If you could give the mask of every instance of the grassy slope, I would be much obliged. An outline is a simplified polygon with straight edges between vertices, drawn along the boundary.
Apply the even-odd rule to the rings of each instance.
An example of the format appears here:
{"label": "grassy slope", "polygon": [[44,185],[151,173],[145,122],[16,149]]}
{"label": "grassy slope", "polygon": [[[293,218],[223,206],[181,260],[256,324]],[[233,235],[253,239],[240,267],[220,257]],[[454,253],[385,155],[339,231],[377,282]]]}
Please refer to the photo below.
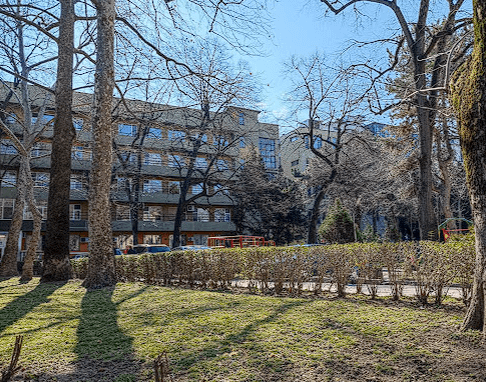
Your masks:
{"label": "grassy slope", "polygon": [[[7,361],[16,334],[24,334],[24,345],[21,362],[33,376],[43,371],[53,374],[75,374],[75,369],[83,368],[81,361],[99,360],[95,367],[103,371],[102,365],[120,366],[115,375],[127,376],[116,381],[133,380],[131,376],[148,379],[150,375],[149,362],[162,352],[167,351],[178,380],[254,381],[348,381],[356,380],[411,381],[415,380],[464,381],[484,377],[484,346],[478,343],[476,334],[459,335],[453,332],[462,318],[462,312],[454,309],[419,309],[407,303],[375,302],[354,298],[343,300],[281,298],[165,288],[140,284],[120,284],[112,291],[105,290],[88,293],[77,282],[55,285],[38,285],[37,280],[19,286],[17,278],[0,282],[0,363]],[[140,365],[136,368],[122,367],[129,364]]]}

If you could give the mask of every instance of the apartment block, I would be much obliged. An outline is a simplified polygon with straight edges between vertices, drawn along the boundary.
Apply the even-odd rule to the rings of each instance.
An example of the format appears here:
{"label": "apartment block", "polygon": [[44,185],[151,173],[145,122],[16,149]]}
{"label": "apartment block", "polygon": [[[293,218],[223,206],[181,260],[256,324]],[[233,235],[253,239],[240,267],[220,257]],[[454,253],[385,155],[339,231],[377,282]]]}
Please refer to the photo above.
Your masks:
{"label": "apartment block", "polygon": [[[181,230],[183,244],[205,244],[210,236],[235,234],[236,228],[232,220],[232,213],[235,202],[231,195],[231,184],[238,181],[238,170],[243,166],[246,153],[253,146],[260,153],[269,173],[277,170],[279,127],[274,124],[263,123],[258,120],[259,111],[246,108],[229,106],[218,112],[211,112],[206,108],[199,109],[158,104],[134,100],[113,99],[113,145],[112,202],[111,211],[114,246],[122,248],[132,244],[132,233],[137,232],[139,243],[159,243],[171,245],[175,217],[181,193],[187,189],[186,200],[190,201],[184,209]],[[71,253],[89,252],[88,215],[90,170],[92,162],[93,138],[90,119],[92,94],[75,93],[74,102],[76,138],[72,148],[72,164],[70,208]],[[31,157],[36,200],[45,219],[47,215],[47,196],[51,166],[50,151],[53,131],[54,105],[52,99],[46,99],[45,91],[31,87],[30,91],[32,116],[32,125],[46,126],[39,135]],[[0,148],[1,181],[0,194],[0,248],[3,248],[16,198],[16,173],[18,166],[18,153],[9,136],[3,133]],[[21,141],[25,133],[22,109],[13,96],[7,107],[4,122]],[[22,228],[23,236],[21,245],[23,250],[32,229],[32,215],[25,209]],[[47,105],[44,113],[41,105]]]}

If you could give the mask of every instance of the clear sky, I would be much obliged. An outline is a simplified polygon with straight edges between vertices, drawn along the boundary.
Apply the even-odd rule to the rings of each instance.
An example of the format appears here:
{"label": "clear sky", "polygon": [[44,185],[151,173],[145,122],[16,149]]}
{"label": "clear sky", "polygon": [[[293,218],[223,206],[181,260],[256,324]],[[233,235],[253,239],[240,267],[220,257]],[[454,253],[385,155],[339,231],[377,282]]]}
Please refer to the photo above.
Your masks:
{"label": "clear sky", "polygon": [[[285,122],[279,119],[288,117],[288,107],[283,100],[283,95],[290,89],[290,85],[282,75],[282,63],[292,55],[306,57],[318,51],[325,54],[332,61],[336,60],[343,49],[349,46],[352,40],[365,41],[373,41],[399,33],[395,17],[389,8],[382,5],[365,3],[361,17],[357,20],[351,8],[340,15],[331,14],[324,16],[325,6],[318,0],[277,0],[268,8],[273,19],[272,28],[274,36],[273,41],[262,41],[264,48],[268,53],[268,57],[244,57],[249,63],[253,72],[259,73],[264,84],[261,108],[264,112],[260,115],[264,121],[277,123],[281,124],[281,130],[285,130]],[[404,0],[399,3],[407,19],[411,21],[416,20],[419,0]],[[429,23],[442,19],[445,1],[431,2],[431,11],[428,18]],[[386,60],[386,51],[372,52],[371,57],[376,57],[376,60]],[[359,53],[358,49],[354,48],[347,52],[348,58]]]}
{"label": "clear sky", "polygon": [[392,16],[386,9],[382,9],[382,14],[376,14],[376,6],[372,11],[372,19],[366,19],[362,25],[354,25],[354,16],[330,15],[324,18],[324,6],[318,1],[295,1],[281,0],[270,7],[270,12],[273,19],[272,28],[274,35],[273,41],[264,41],[264,48],[268,53],[268,57],[246,57],[253,71],[259,74],[264,84],[261,107],[264,112],[261,116],[267,122],[284,123],[278,119],[288,117],[288,105],[283,101],[284,95],[290,88],[290,84],[282,77],[282,63],[287,60],[293,55],[304,57],[308,56],[318,51],[325,54],[332,61],[336,59],[350,43],[352,39],[365,40],[373,38],[378,31],[368,28],[377,22],[376,17],[383,23]]}

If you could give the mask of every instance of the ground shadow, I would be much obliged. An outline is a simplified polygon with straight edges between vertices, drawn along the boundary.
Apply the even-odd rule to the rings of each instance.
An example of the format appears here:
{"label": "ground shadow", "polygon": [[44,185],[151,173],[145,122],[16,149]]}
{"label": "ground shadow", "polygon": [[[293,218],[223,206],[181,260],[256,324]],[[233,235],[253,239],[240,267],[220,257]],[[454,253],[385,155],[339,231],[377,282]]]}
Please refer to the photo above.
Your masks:
{"label": "ground shadow", "polygon": [[[202,361],[214,358],[225,353],[231,352],[235,344],[241,344],[249,340],[252,334],[256,332],[262,326],[274,322],[289,311],[294,308],[311,303],[311,300],[297,300],[293,301],[288,301],[284,303],[263,319],[255,320],[244,327],[237,333],[229,335],[216,342],[211,343],[204,349],[196,351],[190,356],[182,358],[177,362],[177,366],[183,370],[188,370],[196,364]],[[279,378],[283,378],[284,371],[280,370],[279,373]]]}
{"label": "ground shadow", "polygon": [[113,301],[114,287],[86,292],[81,303],[82,312],[77,330],[77,344],[75,348],[77,359],[74,363],[75,370],[72,374],[59,378],[59,381],[113,381],[117,380],[130,381],[135,381],[140,371],[140,363],[134,358],[133,339],[123,333],[117,322],[117,305],[144,292],[140,290],[117,303]]}
{"label": "ground shadow", "polygon": [[65,285],[67,282],[59,282],[57,283],[47,283],[39,284],[32,290],[16,298],[0,310],[0,333],[13,324],[25,316],[34,309],[39,306],[50,301],[49,296],[53,294],[58,289]]}

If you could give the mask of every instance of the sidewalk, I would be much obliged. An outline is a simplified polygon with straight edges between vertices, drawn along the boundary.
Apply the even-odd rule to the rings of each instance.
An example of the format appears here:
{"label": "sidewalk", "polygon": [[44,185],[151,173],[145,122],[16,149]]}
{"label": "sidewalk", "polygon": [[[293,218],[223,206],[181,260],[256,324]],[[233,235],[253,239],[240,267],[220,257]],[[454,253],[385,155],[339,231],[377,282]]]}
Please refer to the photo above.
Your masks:
{"label": "sidewalk", "polygon": [[[458,299],[462,299],[462,288],[455,286],[450,286],[449,289],[445,288],[443,294]],[[381,297],[391,296],[391,285],[382,284],[377,286],[378,290],[377,295]],[[402,294],[403,296],[414,297],[417,293],[414,285],[404,285]],[[239,288],[247,288],[249,280],[232,280],[232,286]],[[337,291],[336,286],[329,283],[324,283],[321,290],[326,291],[335,292]],[[356,294],[357,289],[355,284],[347,284],[345,291],[348,294]],[[313,291],[315,283],[311,282],[306,282],[302,284],[304,290]],[[366,285],[362,285],[362,289],[361,293],[368,295],[370,294]],[[268,282],[269,287],[274,287],[273,282]],[[434,296],[433,291],[429,296]],[[288,287],[287,282],[284,286]]]}

